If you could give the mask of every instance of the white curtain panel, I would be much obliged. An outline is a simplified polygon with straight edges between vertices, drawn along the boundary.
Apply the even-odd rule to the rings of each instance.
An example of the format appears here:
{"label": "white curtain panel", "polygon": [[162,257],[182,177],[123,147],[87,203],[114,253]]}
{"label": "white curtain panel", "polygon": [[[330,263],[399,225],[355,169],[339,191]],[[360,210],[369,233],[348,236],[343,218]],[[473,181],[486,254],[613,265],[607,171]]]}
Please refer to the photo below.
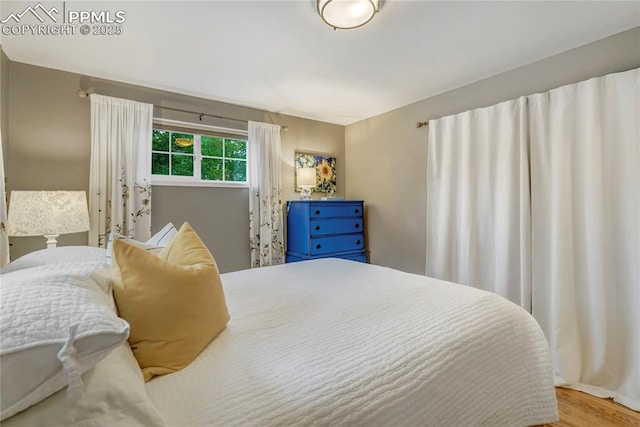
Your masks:
{"label": "white curtain panel", "polygon": [[531,135],[533,313],[545,332],[551,346],[557,384],[563,384],[602,397],[610,397],[636,410],[640,410],[640,86],[640,69],[593,79],[529,97]]}
{"label": "white curtain panel", "polygon": [[531,305],[530,252],[530,206],[526,99],[522,98],[489,107],[430,121],[429,128],[427,182],[427,242],[426,275],[476,287],[496,293],[529,310]]}
{"label": "white curtain panel", "polygon": [[1,129],[0,132],[0,268],[8,264],[10,260],[10,251],[8,235],[6,226],[7,222],[7,205],[6,201],[5,178],[2,141],[1,136]]}
{"label": "white curtain panel", "polygon": [[280,174],[281,164],[281,151],[280,126],[249,121],[248,128],[249,183],[250,187],[249,202],[249,222],[251,257],[251,267],[258,267],[279,264],[284,262],[284,252],[282,223],[281,180]]}
{"label": "white curtain panel", "polygon": [[109,232],[115,232],[144,242],[150,237],[151,219],[151,148],[153,105],[99,95],[91,94],[91,148],[89,204],[90,220],[89,245],[102,247],[106,246]]}

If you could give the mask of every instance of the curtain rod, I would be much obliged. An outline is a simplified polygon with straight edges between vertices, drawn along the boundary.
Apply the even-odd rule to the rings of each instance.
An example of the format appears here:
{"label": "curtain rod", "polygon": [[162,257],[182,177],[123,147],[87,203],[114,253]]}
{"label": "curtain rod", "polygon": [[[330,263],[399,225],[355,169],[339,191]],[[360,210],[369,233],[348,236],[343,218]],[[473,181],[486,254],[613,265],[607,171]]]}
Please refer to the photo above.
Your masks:
{"label": "curtain rod", "polygon": [[[240,119],[218,115],[182,109],[164,106],[154,105],[154,108],[162,109],[191,114],[195,114],[199,116],[199,120],[201,121],[203,117],[210,117],[219,119],[228,120],[239,122],[248,123],[248,120]],[[89,97],[90,93],[86,91],[80,90],[76,93],[83,98]],[[280,128],[285,131],[287,131],[288,127],[280,124]]]}
{"label": "curtain rod", "polygon": [[422,122],[417,122],[416,124],[416,128],[420,128],[424,126],[428,126],[429,125],[429,121],[424,121]]}

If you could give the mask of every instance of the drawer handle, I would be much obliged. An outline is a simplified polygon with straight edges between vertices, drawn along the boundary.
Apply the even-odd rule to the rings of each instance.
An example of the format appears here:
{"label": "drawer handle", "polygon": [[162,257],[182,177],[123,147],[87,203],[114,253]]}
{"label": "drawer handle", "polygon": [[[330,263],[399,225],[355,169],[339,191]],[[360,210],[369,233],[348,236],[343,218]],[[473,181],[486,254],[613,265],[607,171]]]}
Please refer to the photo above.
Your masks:
{"label": "drawer handle", "polygon": [[359,245],[361,244],[361,241],[359,240],[357,240],[356,244]]}
{"label": "drawer handle", "polygon": [[355,210],[355,214],[359,214],[360,212],[360,210],[356,208]]}
{"label": "drawer handle", "polygon": [[316,210],[315,213],[315,215],[319,215],[320,214],[320,210]]}
{"label": "drawer handle", "polygon": [[358,223],[356,223],[355,226],[356,229],[360,228],[360,224]]}
{"label": "drawer handle", "polygon": [[321,244],[317,244],[316,247],[316,249],[321,249]]}
{"label": "drawer handle", "polygon": [[316,231],[319,231],[320,230],[320,226],[318,225],[316,225],[315,228]]}

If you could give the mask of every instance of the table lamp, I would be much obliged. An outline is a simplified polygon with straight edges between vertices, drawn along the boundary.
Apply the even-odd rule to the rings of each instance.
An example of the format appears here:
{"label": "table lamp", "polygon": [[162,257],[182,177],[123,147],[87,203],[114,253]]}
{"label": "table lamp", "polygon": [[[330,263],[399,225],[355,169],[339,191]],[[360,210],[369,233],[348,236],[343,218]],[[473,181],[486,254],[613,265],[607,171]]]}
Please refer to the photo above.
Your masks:
{"label": "table lamp", "polygon": [[57,244],[57,237],[61,234],[67,234],[85,231],[89,231],[89,220],[86,196],[85,191],[12,191],[11,193],[7,223],[8,236],[44,236],[47,240],[47,248],[54,248]]}
{"label": "table lamp", "polygon": [[296,172],[297,174],[297,185],[302,189],[298,200],[307,200],[311,199],[311,192],[310,190],[316,186],[316,168],[298,168]]}

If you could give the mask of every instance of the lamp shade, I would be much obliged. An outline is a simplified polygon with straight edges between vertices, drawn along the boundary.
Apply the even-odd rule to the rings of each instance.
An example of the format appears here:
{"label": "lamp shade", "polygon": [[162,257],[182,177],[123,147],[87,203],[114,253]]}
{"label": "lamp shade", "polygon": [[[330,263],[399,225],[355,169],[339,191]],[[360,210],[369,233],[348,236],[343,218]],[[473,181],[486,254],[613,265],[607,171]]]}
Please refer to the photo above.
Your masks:
{"label": "lamp shade", "polygon": [[298,168],[297,171],[297,183],[298,187],[316,187],[316,168]]}
{"label": "lamp shade", "polygon": [[348,29],[360,27],[370,21],[378,10],[379,6],[379,0],[317,0],[317,4],[318,12],[324,21],[333,28]]}
{"label": "lamp shade", "polygon": [[75,233],[89,230],[89,220],[86,196],[85,191],[12,191],[11,193],[7,223],[7,228],[9,236],[42,236]]}

